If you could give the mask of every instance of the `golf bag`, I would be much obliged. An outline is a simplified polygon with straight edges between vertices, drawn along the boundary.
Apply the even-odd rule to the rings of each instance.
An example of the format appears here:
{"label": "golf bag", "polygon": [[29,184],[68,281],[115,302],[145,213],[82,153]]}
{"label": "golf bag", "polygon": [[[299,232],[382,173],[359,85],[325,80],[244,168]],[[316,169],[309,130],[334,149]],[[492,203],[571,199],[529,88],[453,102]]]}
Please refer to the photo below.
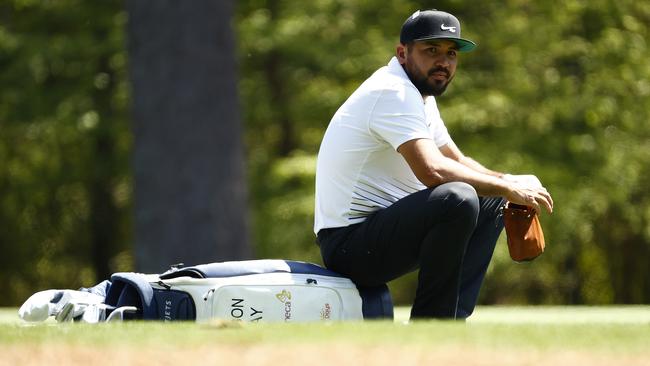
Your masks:
{"label": "golf bag", "polygon": [[386,285],[371,288],[358,287],[349,279],[317,265],[303,262],[279,260],[254,260],[214,263],[181,268],[175,267],[160,275],[133,273],[114,273],[110,280],[84,291],[106,294],[103,303],[79,307],[59,305],[60,311],[55,315],[57,319],[81,320],[91,322],[138,319],[171,321],[180,320],[206,321],[212,319],[283,322],[355,320],[393,317],[392,301]]}

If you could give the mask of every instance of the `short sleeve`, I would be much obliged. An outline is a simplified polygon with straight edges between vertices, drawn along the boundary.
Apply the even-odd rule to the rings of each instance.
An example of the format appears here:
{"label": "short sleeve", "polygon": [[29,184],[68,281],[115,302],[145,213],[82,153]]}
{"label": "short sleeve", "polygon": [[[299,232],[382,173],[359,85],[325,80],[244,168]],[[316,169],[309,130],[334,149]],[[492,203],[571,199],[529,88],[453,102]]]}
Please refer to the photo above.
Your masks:
{"label": "short sleeve", "polygon": [[427,122],[430,126],[434,142],[438,148],[439,147],[449,144],[452,140],[444,123],[441,117],[434,97],[428,97],[425,102],[425,111]]}
{"label": "short sleeve", "polygon": [[381,140],[385,141],[392,146],[395,150],[404,143],[411,140],[421,138],[431,139],[432,137],[427,121],[422,98],[417,90],[400,84],[398,87],[385,89],[382,93],[373,109],[368,122],[368,127],[372,135]]}

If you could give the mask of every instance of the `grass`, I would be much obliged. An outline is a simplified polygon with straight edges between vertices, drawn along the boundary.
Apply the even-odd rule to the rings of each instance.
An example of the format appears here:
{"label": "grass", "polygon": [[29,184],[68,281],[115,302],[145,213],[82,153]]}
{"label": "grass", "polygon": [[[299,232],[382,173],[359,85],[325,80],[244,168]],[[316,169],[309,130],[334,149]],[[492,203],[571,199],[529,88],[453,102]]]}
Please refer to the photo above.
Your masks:
{"label": "grass", "polygon": [[214,322],[208,324],[135,322],[97,325],[44,323],[35,325],[22,323],[17,317],[15,309],[0,310],[0,364],[87,364],[91,359],[93,364],[161,364],[194,363],[252,365],[306,364],[321,365],[417,365],[421,364],[466,365],[650,365],[650,306],[629,307],[480,307],[468,322],[427,321],[404,324],[409,309],[397,308],[395,322],[379,321],[335,323],[265,324]]}

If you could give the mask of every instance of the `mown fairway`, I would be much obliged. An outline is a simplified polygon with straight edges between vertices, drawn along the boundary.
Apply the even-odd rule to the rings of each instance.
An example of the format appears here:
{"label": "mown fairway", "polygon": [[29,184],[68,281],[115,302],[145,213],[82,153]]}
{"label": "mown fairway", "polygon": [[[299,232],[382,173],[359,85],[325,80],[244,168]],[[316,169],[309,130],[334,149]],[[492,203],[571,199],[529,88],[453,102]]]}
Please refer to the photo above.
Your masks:
{"label": "mown fairway", "polygon": [[634,307],[480,307],[468,323],[434,321],[403,324],[409,310],[398,308],[396,322],[371,322],[316,324],[249,324],[214,322],[209,324],[129,323],[96,325],[44,323],[35,325],[22,323],[13,308],[0,311],[0,365],[64,364],[69,365],[172,365],[189,364],[230,365],[517,365],[650,365],[650,306]]}

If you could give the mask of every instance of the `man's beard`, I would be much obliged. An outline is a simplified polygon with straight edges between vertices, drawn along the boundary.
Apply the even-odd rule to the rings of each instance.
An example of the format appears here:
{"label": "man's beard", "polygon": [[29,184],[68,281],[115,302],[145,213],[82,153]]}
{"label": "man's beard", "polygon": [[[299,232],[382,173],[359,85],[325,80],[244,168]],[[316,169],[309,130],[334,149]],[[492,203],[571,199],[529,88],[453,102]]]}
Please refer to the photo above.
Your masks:
{"label": "man's beard", "polygon": [[[438,96],[442,95],[445,91],[447,87],[452,80],[455,75],[449,75],[449,71],[443,68],[438,68],[429,70],[428,74],[424,76],[420,74],[417,76],[415,72],[411,72],[408,67],[404,67],[405,70],[408,76],[411,81],[421,94],[423,97],[432,96]],[[448,76],[447,81],[434,80],[433,84],[428,81],[428,77],[432,75],[436,72],[441,72],[445,72]]]}

